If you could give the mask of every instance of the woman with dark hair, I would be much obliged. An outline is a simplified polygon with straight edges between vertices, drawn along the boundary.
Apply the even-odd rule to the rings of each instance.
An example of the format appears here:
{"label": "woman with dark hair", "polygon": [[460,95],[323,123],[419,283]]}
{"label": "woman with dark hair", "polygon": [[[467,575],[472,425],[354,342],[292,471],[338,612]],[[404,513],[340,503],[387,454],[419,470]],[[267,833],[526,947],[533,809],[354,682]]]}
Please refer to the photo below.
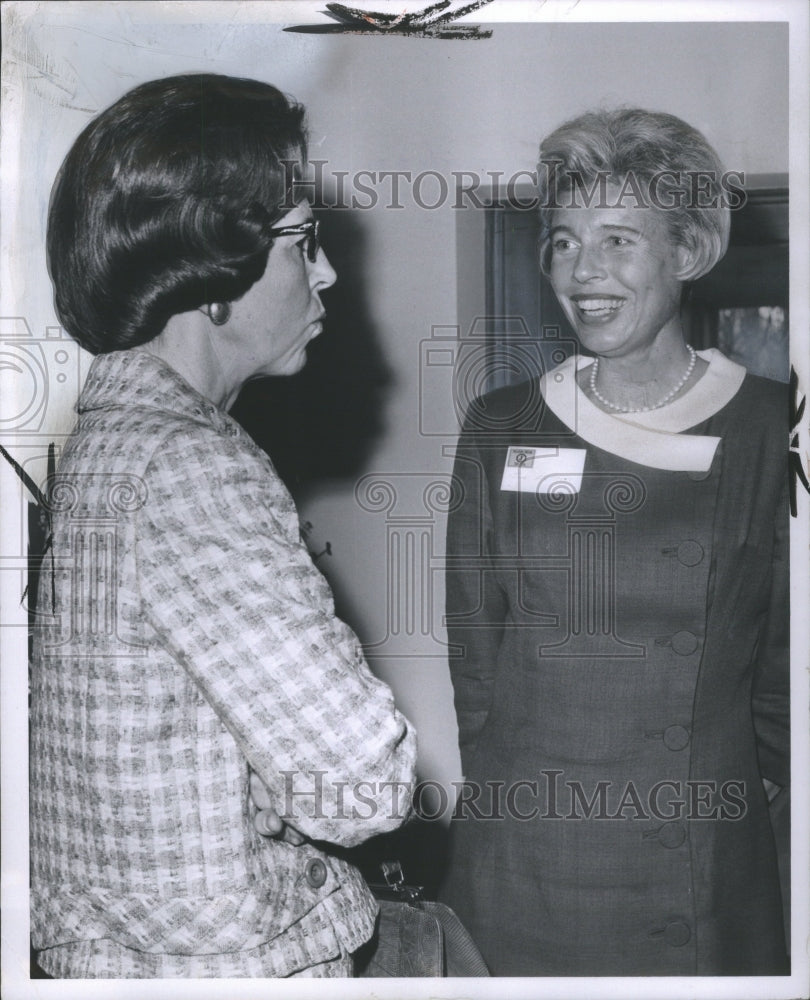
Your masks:
{"label": "woman with dark hair", "polygon": [[787,409],[785,387],[749,374],[715,350],[696,351],[686,343],[680,314],[684,289],[721,259],[729,240],[729,207],[742,197],[702,134],[671,115],[631,109],[587,114],[560,127],[542,142],[540,162],[541,264],[587,356],[573,356],[537,380],[493,392],[471,406],[456,452],[457,502],[448,524],[447,608],[461,752],[467,786],[459,804],[444,895],[471,931],[494,975],[762,975],[788,972],[769,797],[785,796],[789,777]]}
{"label": "woman with dark hair", "polygon": [[302,110],[269,84],[205,74],[158,80],[136,88],[89,124],[68,154],[54,188],[49,216],[48,255],[58,313],[69,334],[96,355],[77,405],[78,423],[49,485],[54,570],[43,579],[31,682],[31,908],[33,941],[41,967],[53,977],[129,977],[342,976],[352,973],[352,954],[373,932],[377,906],[356,869],[331,854],[327,843],[350,846],[400,825],[409,813],[416,737],[385,686],[368,671],[355,635],[335,616],[331,594],[301,541],[295,506],[267,458],[226,413],[247,379],[295,373],[305,364],[307,343],[323,329],[321,293],[335,281],[307,201],[295,198],[295,176],[306,154]]}

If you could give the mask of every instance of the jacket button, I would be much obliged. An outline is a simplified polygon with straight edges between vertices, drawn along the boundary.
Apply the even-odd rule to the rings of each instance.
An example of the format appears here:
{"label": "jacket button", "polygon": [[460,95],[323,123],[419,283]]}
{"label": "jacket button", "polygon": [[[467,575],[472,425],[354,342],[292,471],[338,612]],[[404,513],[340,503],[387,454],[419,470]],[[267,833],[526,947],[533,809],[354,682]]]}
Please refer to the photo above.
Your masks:
{"label": "jacket button", "polygon": [[686,832],[682,824],[678,822],[670,822],[663,825],[658,832],[658,838],[663,847],[670,849],[675,849],[683,844],[686,838]]}
{"label": "jacket button", "polygon": [[664,932],[664,939],[667,944],[673,947],[679,947],[685,945],[691,939],[691,930],[688,924],[682,921],[674,921],[666,925]]}
{"label": "jacket button", "polygon": [[680,725],[672,725],[665,729],[663,735],[663,741],[668,750],[677,751],[683,750],[689,744],[690,738],[689,731],[684,727]]}
{"label": "jacket button", "polygon": [[672,636],[671,643],[672,648],[678,655],[690,655],[698,648],[698,639],[692,632],[684,630],[678,632]]}
{"label": "jacket button", "polygon": [[307,864],[305,870],[305,877],[309,885],[313,888],[317,889],[324,885],[327,879],[327,869],[325,864],[321,859],[313,858]]}
{"label": "jacket button", "polygon": [[704,556],[704,551],[702,546],[697,541],[689,539],[679,544],[677,548],[677,557],[680,563],[689,567],[697,565],[701,562]]}

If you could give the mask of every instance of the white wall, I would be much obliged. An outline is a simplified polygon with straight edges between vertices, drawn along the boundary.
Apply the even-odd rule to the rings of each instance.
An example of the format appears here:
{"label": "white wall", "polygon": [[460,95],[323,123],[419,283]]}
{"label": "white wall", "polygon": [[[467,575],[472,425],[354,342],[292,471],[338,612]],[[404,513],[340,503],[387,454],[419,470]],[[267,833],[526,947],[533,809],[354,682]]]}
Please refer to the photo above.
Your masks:
{"label": "white wall", "polygon": [[[272,5],[164,4],[51,4],[19,6],[7,11],[4,42],[6,66],[5,114],[17,127],[5,128],[4,172],[15,158],[19,164],[15,198],[4,206],[3,316],[25,315],[36,337],[55,322],[43,253],[45,211],[51,180],[72,139],[90,116],[140,81],[177,72],[205,70],[261,77],[291,93],[309,108],[313,158],[329,160],[329,169],[348,170],[476,171],[532,169],[539,137],[566,118],[595,105],[623,103],[670,111],[704,130],[730,168],[757,174],[788,170],[787,27],[783,24],[496,24],[492,39],[472,42],[287,34],[266,19],[277,14]],[[450,205],[431,211],[420,209],[405,195],[406,210],[377,208],[356,212],[367,247],[365,298],[379,346],[394,377],[385,402],[384,433],[377,441],[365,469],[393,482],[400,505],[388,514],[421,521],[414,538],[432,530],[426,576],[416,576],[417,597],[429,592],[434,636],[400,634],[385,647],[391,657],[373,660],[420,731],[423,774],[445,780],[459,775],[451,693],[440,641],[442,518],[423,506],[424,487],[447,478],[456,423],[450,392],[432,389],[432,397],[420,401],[421,346],[435,326],[463,327],[484,308],[483,233],[480,217],[460,219]],[[352,480],[309,499],[305,513],[333,545],[330,573],[363,640],[372,643],[385,639],[389,617],[386,513],[362,509]],[[48,399],[48,428],[64,425],[72,387],[51,383],[64,397]],[[427,409],[428,423],[446,434],[430,437],[420,431],[420,405]],[[319,19],[315,3],[308,19]]]}

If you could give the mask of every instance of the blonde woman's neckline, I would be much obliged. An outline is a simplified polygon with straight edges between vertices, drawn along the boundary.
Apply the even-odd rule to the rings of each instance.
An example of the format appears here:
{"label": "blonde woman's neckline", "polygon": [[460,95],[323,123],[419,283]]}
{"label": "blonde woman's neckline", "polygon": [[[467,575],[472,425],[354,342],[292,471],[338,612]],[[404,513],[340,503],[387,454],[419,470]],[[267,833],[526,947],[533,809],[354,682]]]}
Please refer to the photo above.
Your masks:
{"label": "blonde woman's neckline", "polygon": [[575,434],[585,430],[601,439],[611,439],[624,433],[625,428],[645,429],[667,435],[680,434],[701,423],[725,406],[739,390],[746,373],[744,368],[727,358],[716,349],[697,351],[698,356],[706,365],[702,377],[684,392],[659,409],[633,414],[621,414],[605,411],[592,401],[579,384],[578,373],[592,364],[592,358],[574,355],[541,377],[540,386],[546,404]]}

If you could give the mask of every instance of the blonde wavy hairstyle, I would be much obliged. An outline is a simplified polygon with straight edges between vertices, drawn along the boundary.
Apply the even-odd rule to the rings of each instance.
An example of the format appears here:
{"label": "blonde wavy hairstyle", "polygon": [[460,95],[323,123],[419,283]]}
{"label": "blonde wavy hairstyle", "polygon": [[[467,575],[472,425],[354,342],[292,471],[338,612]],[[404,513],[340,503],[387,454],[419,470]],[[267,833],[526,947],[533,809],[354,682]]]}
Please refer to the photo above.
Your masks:
{"label": "blonde wavy hairstyle", "polygon": [[[604,181],[622,186],[631,178],[634,191],[654,192],[649,207],[665,216],[672,242],[687,249],[689,264],[680,277],[691,282],[711,270],[727,251],[730,227],[729,189],[726,185],[727,174],[716,152],[700,132],[674,115],[632,108],[591,111],[562,124],[541,142],[538,169],[538,179],[541,226],[541,267],[547,274],[551,260],[550,232],[554,207],[561,207],[560,199]],[[700,197],[695,197],[695,174],[700,176]],[[735,187],[737,197],[744,193]]]}

